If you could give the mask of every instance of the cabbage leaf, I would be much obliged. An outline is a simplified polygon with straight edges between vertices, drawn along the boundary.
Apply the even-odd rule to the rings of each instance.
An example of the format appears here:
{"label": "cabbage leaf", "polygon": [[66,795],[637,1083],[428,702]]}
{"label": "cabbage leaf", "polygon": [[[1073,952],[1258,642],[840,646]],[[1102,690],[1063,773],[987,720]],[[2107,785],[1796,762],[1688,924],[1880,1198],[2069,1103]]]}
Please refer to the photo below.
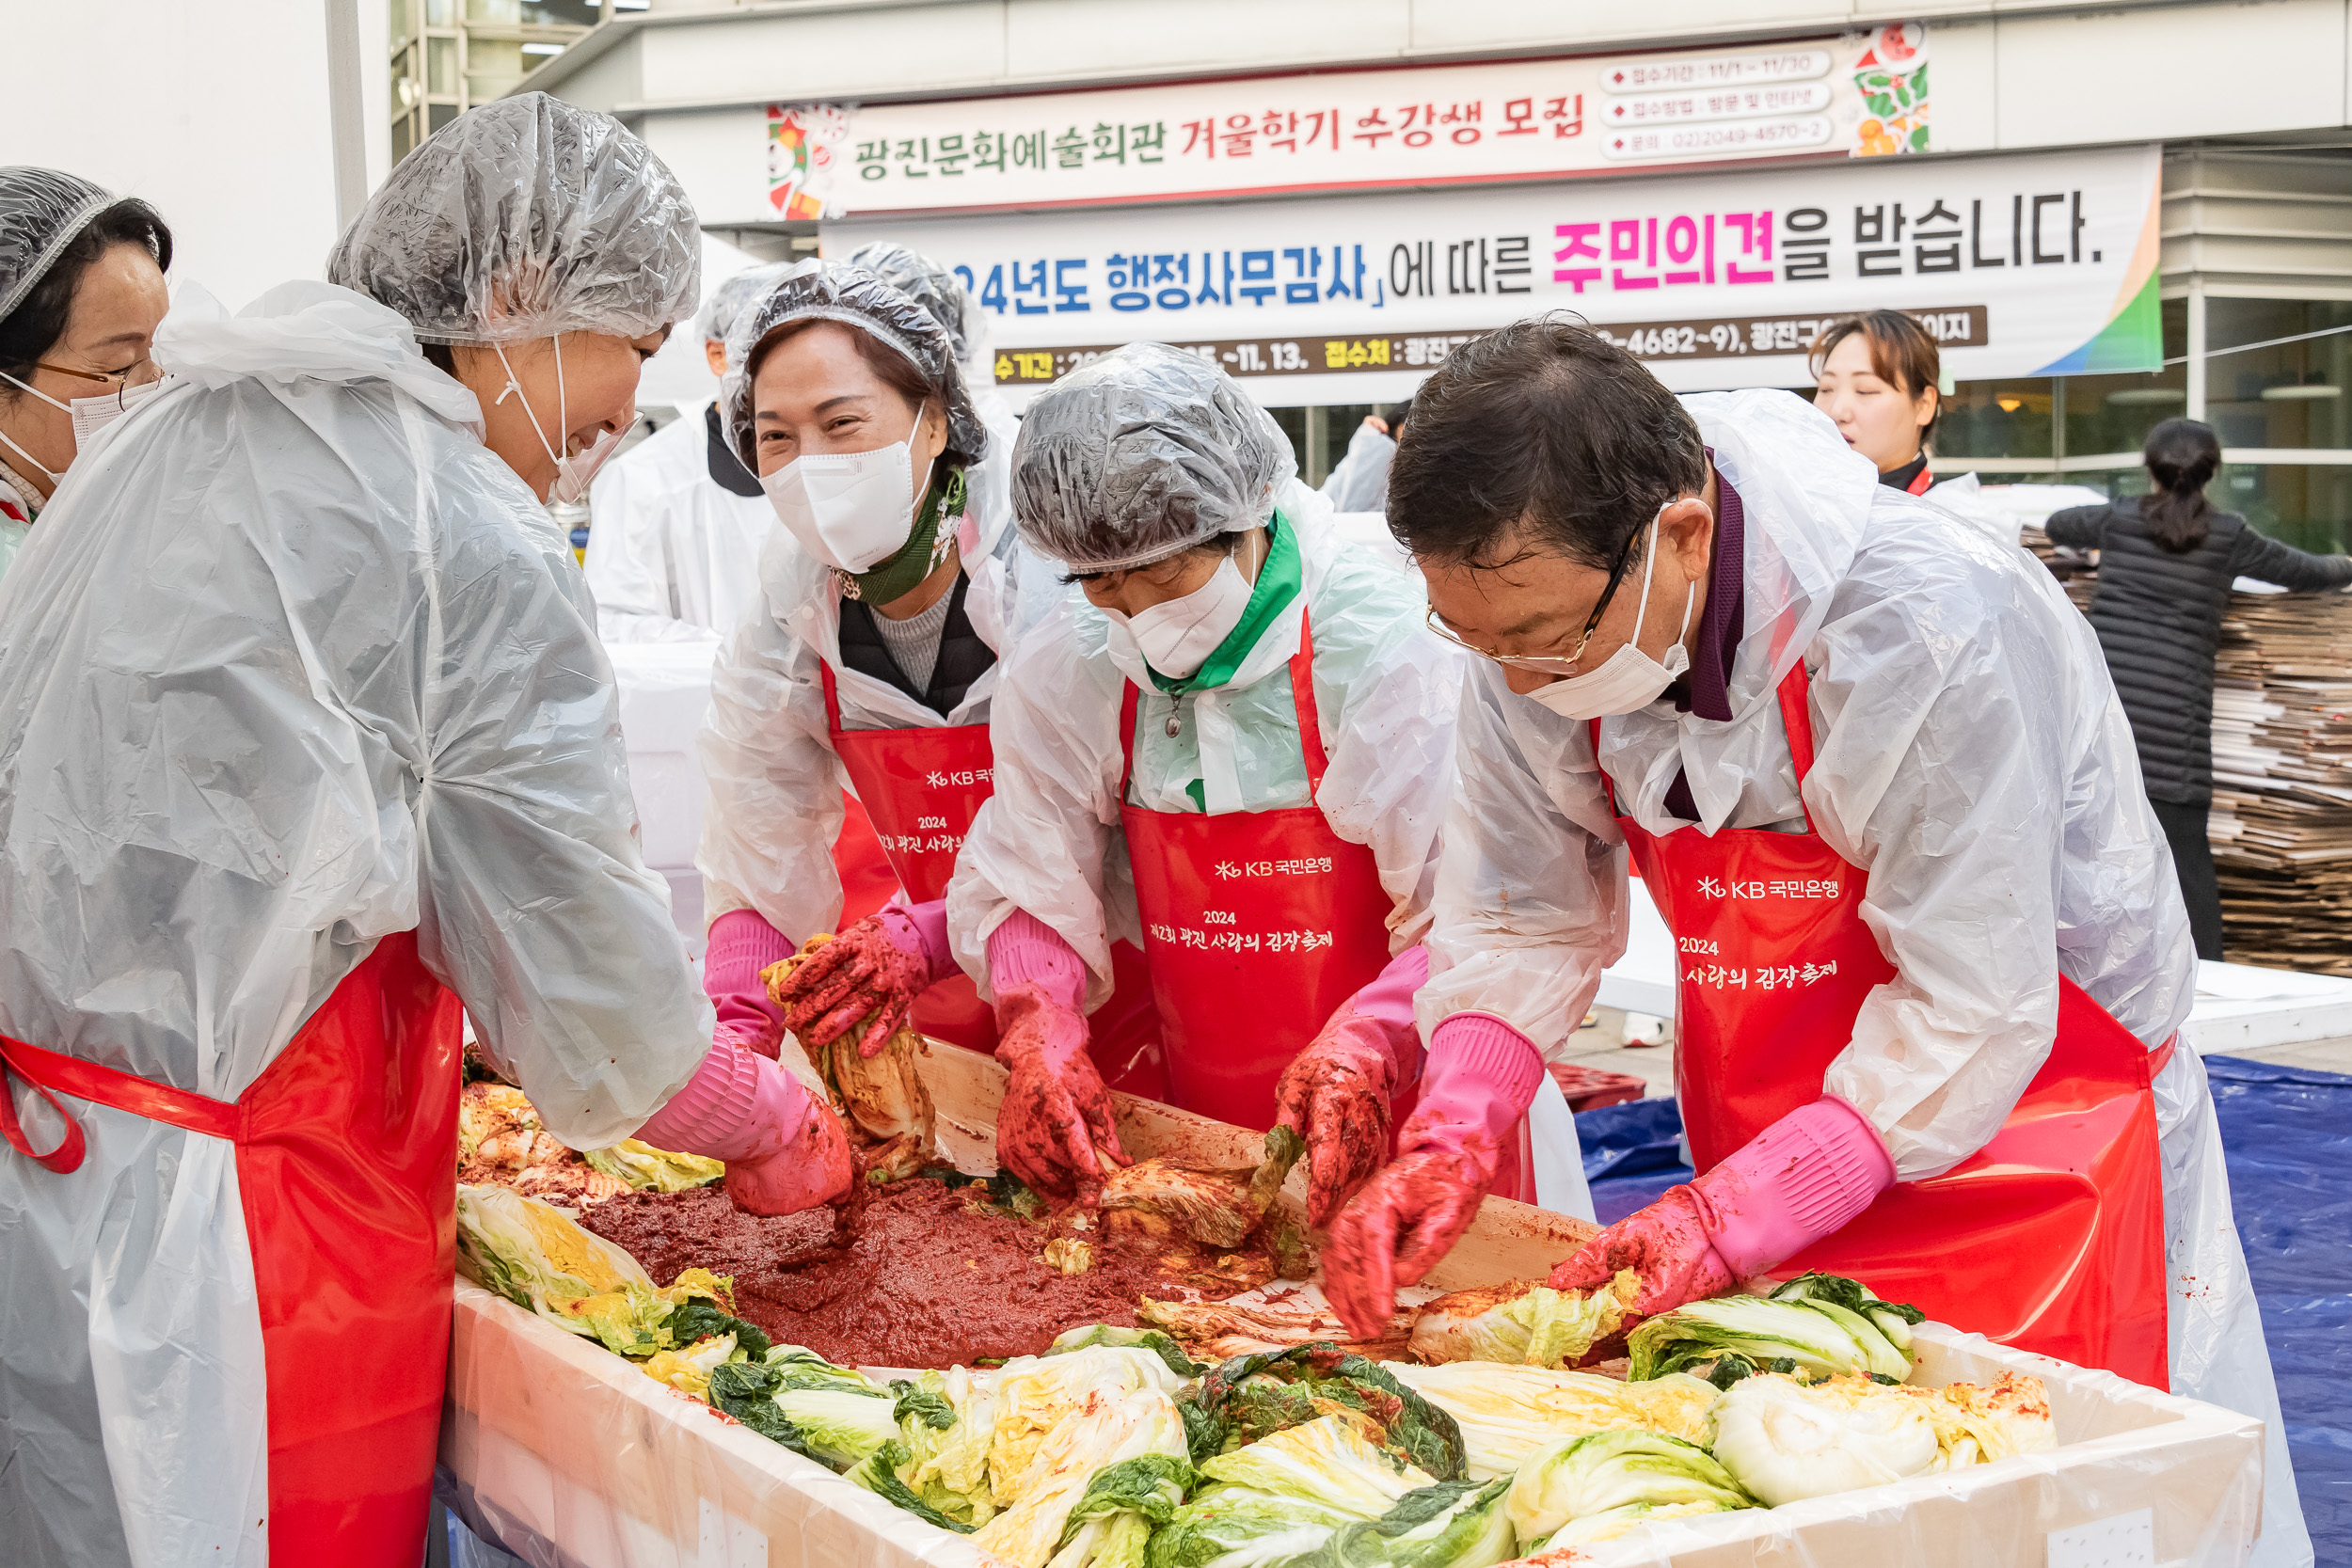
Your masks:
{"label": "cabbage leaf", "polygon": [[1549,1540],[1570,1522],[1630,1506],[1701,1505],[1717,1512],[1754,1507],[1754,1500],[1728,1470],[1699,1445],[1655,1432],[1616,1430],[1561,1439],[1531,1455],[1511,1482],[1507,1510],[1518,1539],[1530,1544]]}
{"label": "cabbage leaf", "polygon": [[1709,1434],[1708,1413],[1719,1391],[1702,1379],[1672,1372],[1644,1383],[1626,1383],[1594,1372],[1459,1361],[1436,1368],[1387,1362],[1383,1368],[1456,1422],[1465,1443],[1467,1479],[1484,1481],[1515,1475],[1530,1455],[1558,1439],[1609,1430],[1648,1429],[1704,1445]]}

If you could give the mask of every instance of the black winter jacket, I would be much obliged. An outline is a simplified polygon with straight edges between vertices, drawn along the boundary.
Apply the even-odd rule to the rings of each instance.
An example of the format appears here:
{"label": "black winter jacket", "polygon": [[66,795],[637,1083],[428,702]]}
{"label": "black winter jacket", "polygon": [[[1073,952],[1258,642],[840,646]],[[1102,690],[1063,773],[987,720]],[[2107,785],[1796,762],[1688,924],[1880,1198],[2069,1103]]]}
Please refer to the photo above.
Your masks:
{"label": "black winter jacket", "polygon": [[2208,805],[2212,792],[2211,722],[2218,630],[2233,579],[2240,576],[2290,589],[2324,589],[2352,583],[2352,557],[2312,555],[2255,532],[2237,514],[2213,512],[2205,544],[2182,555],[2165,551],[2140,517],[2137,497],[2059,512],[2044,527],[2054,544],[2101,550],[2091,621],[2132,729],[2150,800],[2173,804]]}

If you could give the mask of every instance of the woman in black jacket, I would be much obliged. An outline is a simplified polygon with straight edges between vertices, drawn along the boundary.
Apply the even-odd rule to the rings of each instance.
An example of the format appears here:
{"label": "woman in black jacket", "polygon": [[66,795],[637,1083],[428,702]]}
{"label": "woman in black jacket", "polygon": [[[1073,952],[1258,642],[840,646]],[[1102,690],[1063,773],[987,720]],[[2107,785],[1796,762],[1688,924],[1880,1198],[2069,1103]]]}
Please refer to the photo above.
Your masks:
{"label": "woman in black jacket", "polygon": [[2053,544],[2100,550],[2097,590],[2090,614],[2135,737],[2148,796],[2169,842],[2200,958],[2222,958],[2219,897],[2206,829],[2212,788],[2211,729],[2215,664],[2220,621],[2234,578],[2243,577],[2290,589],[2321,589],[2352,584],[2352,557],[2312,555],[2257,533],[2236,514],[2214,511],[2202,493],[2220,462],[2219,445],[2210,426],[2182,418],[2160,422],[2148,437],[2143,456],[2154,484],[2151,494],[2056,513],[2044,526]]}

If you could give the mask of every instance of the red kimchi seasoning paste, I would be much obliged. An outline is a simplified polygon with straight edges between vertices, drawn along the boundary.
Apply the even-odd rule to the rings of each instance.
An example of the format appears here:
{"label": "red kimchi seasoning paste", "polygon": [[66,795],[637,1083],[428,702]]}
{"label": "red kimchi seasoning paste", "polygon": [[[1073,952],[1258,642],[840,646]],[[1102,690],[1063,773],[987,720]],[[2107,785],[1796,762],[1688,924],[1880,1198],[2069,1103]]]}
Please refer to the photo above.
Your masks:
{"label": "red kimchi seasoning paste", "polygon": [[[1096,1323],[1134,1326],[1139,1296],[1184,1300],[1199,1296],[1162,1268],[1151,1250],[1108,1240],[1096,1220],[1075,1228],[1073,1215],[1031,1220],[988,1206],[978,1187],[951,1190],[934,1179],[909,1179],[872,1190],[842,1235],[830,1208],[774,1219],[743,1213],[716,1186],[671,1194],[631,1193],[584,1210],[582,1224],[632,1254],[659,1284],[691,1266],[733,1277],[738,1313],[779,1341],[805,1346],[837,1364],[937,1368],[1041,1353],[1064,1329]],[[1057,1237],[1087,1242],[1093,1260],[1087,1272],[1067,1275],[1040,1258]]]}

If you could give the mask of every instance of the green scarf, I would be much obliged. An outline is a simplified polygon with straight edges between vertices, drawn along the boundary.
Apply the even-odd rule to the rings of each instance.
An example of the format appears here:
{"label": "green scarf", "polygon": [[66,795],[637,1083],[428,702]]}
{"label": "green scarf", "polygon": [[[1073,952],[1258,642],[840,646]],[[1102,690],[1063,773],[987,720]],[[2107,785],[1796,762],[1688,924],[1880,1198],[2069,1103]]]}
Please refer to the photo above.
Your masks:
{"label": "green scarf", "polygon": [[1277,511],[1269,526],[1268,554],[1252,586],[1252,592],[1240,621],[1190,677],[1171,678],[1145,665],[1158,689],[1174,699],[1197,689],[1216,689],[1229,683],[1245,659],[1278,617],[1299,594],[1303,578],[1296,538]]}
{"label": "green scarf", "polygon": [[935,569],[955,540],[952,531],[943,538],[939,529],[944,516],[961,516],[965,505],[966,491],[963,469],[949,468],[946,484],[929,486],[912,535],[899,551],[866,573],[837,573],[844,595],[875,606],[887,605],[912,592]]}

